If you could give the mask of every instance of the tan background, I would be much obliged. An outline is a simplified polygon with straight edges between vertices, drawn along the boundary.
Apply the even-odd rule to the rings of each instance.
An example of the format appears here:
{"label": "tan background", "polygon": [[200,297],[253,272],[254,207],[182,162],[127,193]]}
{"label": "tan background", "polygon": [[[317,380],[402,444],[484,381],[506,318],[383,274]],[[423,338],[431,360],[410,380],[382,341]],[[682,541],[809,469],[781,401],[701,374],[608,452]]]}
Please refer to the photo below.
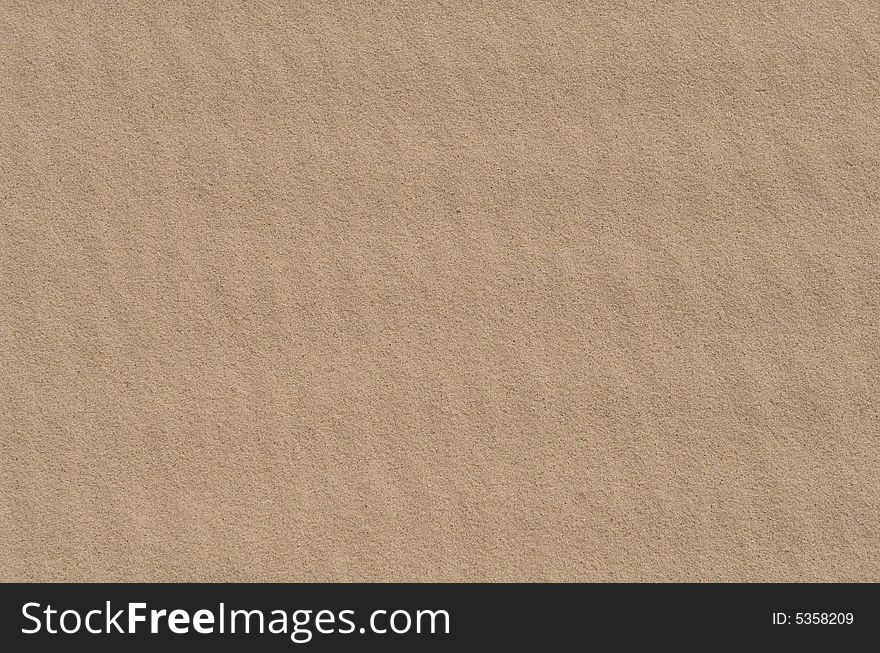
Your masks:
{"label": "tan background", "polygon": [[878,2],[347,2],[215,4],[214,2],[2,2],[0,25],[0,580],[880,580],[880,438],[878,401],[880,285],[880,22]]}

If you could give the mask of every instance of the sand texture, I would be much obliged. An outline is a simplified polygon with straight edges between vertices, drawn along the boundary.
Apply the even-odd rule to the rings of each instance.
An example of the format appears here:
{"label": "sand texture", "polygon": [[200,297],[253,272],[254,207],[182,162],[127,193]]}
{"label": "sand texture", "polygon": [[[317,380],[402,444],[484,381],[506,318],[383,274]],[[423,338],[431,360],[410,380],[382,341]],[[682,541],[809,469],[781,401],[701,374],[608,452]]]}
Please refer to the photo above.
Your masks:
{"label": "sand texture", "polygon": [[0,581],[880,581],[880,4],[876,0],[688,2],[163,2],[0,2]]}

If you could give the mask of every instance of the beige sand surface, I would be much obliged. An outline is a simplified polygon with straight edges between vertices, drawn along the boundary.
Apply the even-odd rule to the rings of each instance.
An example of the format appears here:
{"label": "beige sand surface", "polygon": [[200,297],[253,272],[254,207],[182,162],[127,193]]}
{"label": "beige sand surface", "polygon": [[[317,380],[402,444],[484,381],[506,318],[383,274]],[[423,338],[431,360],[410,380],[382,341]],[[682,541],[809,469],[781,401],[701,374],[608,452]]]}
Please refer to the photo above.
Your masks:
{"label": "beige sand surface", "polygon": [[880,5],[875,0],[690,2],[122,2],[0,2],[0,580],[425,580],[758,580],[880,581]]}

